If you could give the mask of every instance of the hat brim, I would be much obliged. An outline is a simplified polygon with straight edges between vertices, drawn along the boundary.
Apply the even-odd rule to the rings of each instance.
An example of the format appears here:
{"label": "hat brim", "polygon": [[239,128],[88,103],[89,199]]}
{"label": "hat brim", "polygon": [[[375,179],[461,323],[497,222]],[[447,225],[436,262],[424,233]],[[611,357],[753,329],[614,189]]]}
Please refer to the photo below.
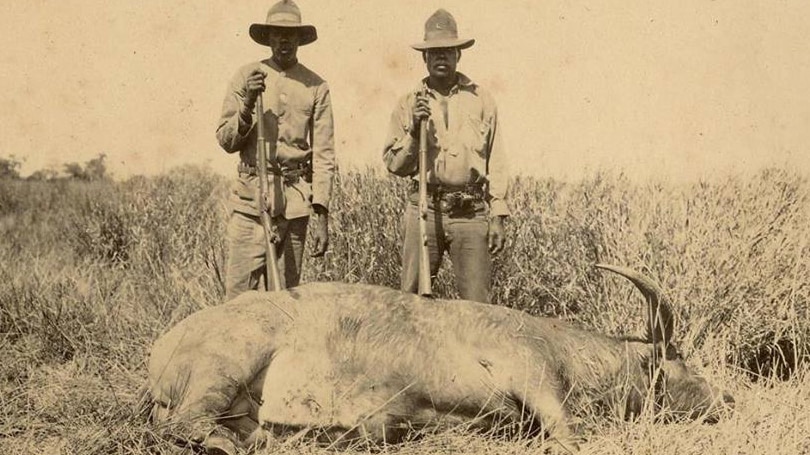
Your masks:
{"label": "hat brim", "polygon": [[311,25],[304,25],[292,24],[288,25],[282,24],[265,24],[255,23],[250,26],[249,31],[250,37],[256,42],[262,45],[269,46],[269,36],[273,31],[295,29],[298,31],[300,37],[299,46],[307,45],[317,40],[317,32],[315,27]]}
{"label": "hat brim", "polygon": [[412,48],[419,51],[424,51],[429,49],[442,48],[451,48],[466,49],[470,47],[475,43],[475,39],[437,39],[439,40],[424,41],[424,42],[411,45]]}

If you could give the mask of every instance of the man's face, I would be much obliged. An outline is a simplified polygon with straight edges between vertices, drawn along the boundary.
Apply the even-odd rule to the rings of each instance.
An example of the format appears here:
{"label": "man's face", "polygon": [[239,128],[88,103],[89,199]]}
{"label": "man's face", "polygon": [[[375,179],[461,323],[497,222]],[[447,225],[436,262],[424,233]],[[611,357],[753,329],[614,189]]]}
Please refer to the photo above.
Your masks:
{"label": "man's face", "polygon": [[460,57],[460,51],[455,48],[435,48],[424,51],[424,59],[426,63],[429,75],[434,77],[443,78],[452,77],[456,71],[458,61]]}
{"label": "man's face", "polygon": [[288,65],[294,63],[297,57],[297,50],[300,42],[300,38],[296,29],[287,29],[279,28],[271,31],[268,36],[268,43],[272,50],[274,60],[282,66]]}

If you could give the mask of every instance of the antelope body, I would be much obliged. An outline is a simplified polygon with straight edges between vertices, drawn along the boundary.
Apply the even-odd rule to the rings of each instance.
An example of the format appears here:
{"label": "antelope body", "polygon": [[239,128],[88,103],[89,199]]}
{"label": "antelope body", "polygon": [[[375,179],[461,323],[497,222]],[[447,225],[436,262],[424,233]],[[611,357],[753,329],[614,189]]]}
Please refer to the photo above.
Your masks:
{"label": "antelope body", "polygon": [[318,430],[330,440],[399,441],[414,429],[465,424],[484,429],[499,427],[530,434],[543,431],[554,441],[559,451],[576,450],[579,441],[572,420],[573,409],[608,409],[626,417],[640,413],[648,398],[654,397],[657,406],[676,416],[713,418],[733,399],[687,369],[672,345],[672,318],[668,303],[655,283],[631,270],[612,266],[599,266],[627,276],[646,296],[652,321],[646,340],[618,339],[578,328],[558,319],[540,318],[509,308],[466,301],[433,300],[371,284],[313,283],[278,292],[248,292],[225,304],[193,313],[155,342],[149,364],[152,421],[174,426],[174,433],[189,441],[195,441],[212,451],[235,453],[235,446],[257,443],[270,434],[293,430],[304,432]]}

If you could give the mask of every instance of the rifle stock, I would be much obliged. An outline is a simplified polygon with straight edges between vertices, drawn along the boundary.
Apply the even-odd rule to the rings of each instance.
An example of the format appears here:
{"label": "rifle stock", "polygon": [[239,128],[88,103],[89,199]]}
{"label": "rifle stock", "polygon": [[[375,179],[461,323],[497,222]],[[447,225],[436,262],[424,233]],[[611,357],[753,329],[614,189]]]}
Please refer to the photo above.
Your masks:
{"label": "rifle stock", "polygon": [[420,140],[419,151],[419,221],[420,239],[419,262],[418,289],[420,296],[432,296],[432,290],[429,257],[427,229],[428,202],[427,195],[427,119],[420,120],[420,129],[419,136]]}
{"label": "rifle stock", "polygon": [[271,216],[269,212],[270,208],[267,197],[268,193],[267,165],[266,144],[263,120],[263,105],[262,98],[263,94],[260,93],[256,100],[257,149],[256,152],[257,156],[256,158],[259,182],[259,209],[261,222],[265,231],[266,263],[265,289],[272,291],[281,290],[282,288],[276,250]]}

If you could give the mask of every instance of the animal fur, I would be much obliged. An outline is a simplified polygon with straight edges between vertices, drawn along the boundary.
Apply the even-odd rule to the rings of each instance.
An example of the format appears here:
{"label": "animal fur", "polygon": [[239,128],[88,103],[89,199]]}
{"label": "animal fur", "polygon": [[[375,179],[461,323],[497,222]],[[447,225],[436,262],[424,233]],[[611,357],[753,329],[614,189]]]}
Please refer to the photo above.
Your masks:
{"label": "animal fur", "polygon": [[733,399],[690,371],[676,354],[672,342],[672,317],[668,304],[655,283],[631,270],[618,267],[599,266],[630,278],[647,298],[652,323],[646,340],[619,339],[584,330],[555,318],[540,318],[509,308],[466,301],[431,300],[380,286],[338,283],[313,283],[278,292],[248,292],[225,304],[193,313],[155,342],[149,364],[152,421],[169,425],[178,437],[229,454],[236,445],[251,444],[281,430],[320,430],[333,441],[356,439],[395,443],[414,429],[470,423],[476,428],[516,428],[522,433],[546,432],[561,452],[577,450],[578,440],[571,413],[577,409],[605,409],[625,417],[639,414],[649,397],[655,397],[657,406],[675,416],[712,418]]}

